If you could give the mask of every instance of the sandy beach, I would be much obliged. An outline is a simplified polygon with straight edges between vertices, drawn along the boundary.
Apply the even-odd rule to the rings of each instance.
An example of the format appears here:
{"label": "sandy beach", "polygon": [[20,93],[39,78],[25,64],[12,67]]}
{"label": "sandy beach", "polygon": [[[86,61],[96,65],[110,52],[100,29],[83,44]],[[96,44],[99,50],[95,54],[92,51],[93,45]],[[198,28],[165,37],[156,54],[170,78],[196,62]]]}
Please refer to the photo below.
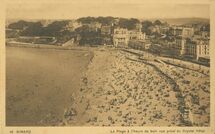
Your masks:
{"label": "sandy beach", "polygon": [[[183,111],[180,111],[180,105],[189,106],[189,114],[187,119],[195,126],[205,126],[209,125],[209,77],[197,72],[173,66],[167,65],[150,60],[147,65],[142,62],[139,62],[128,59],[136,56],[134,55],[123,51],[111,49],[113,50],[102,49],[94,51],[94,57],[86,73],[82,78],[82,82],[79,94],[75,97],[76,102],[71,108],[66,110],[63,123],[60,125],[73,125],[96,126],[185,126],[182,116]],[[180,101],[180,96],[183,96],[183,102]],[[193,100],[198,97],[199,102]]]}

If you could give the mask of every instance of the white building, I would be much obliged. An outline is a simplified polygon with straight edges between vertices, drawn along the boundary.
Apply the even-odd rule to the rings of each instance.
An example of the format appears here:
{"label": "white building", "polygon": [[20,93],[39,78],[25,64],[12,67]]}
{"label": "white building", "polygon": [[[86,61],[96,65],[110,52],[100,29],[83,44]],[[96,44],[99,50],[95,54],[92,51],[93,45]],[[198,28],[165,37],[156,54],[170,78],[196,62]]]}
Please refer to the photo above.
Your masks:
{"label": "white building", "polygon": [[187,55],[191,56],[197,59],[198,61],[201,58],[206,59],[210,59],[209,50],[209,40],[205,40],[201,39],[202,40],[191,41],[187,42],[186,56]]}
{"label": "white building", "polygon": [[120,47],[124,47],[128,46],[129,36],[128,30],[123,28],[116,28],[115,30],[114,28],[113,38],[113,42],[115,47],[122,46]]}
{"label": "white building", "polygon": [[190,27],[174,26],[176,27],[172,27],[171,30],[172,34],[176,36],[180,36],[185,38],[189,37],[189,38],[193,36],[194,34],[194,28]]}
{"label": "white building", "polygon": [[129,39],[132,40],[145,40],[145,33],[143,33],[139,31],[130,31],[128,32],[129,36]]}
{"label": "white building", "polygon": [[186,48],[186,39],[181,37],[177,37],[175,41],[175,45],[173,47],[175,51],[175,54],[181,56],[185,54],[186,53],[185,49],[186,50],[185,46]]}

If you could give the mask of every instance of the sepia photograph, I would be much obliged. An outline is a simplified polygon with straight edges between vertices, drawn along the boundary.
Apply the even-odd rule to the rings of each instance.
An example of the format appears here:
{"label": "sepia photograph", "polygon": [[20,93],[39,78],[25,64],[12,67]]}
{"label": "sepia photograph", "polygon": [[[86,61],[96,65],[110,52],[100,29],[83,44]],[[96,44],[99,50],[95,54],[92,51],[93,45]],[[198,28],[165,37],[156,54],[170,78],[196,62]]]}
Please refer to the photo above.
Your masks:
{"label": "sepia photograph", "polygon": [[5,94],[5,125],[9,127],[18,126],[52,127],[56,126],[60,127],[64,126],[71,127],[79,126],[88,127],[171,127],[211,127],[211,122],[210,57],[210,4],[181,4],[175,3],[153,4],[143,4],[111,3],[101,4],[93,3],[89,4],[79,3],[38,3],[34,4],[28,3],[7,4],[5,15]]}

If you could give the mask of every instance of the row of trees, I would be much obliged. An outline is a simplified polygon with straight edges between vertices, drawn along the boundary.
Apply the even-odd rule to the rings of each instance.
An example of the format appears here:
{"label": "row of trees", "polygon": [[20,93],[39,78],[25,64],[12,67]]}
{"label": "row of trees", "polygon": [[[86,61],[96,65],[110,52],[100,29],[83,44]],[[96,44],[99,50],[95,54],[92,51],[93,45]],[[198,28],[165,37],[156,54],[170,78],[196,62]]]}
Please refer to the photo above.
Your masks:
{"label": "row of trees", "polygon": [[[42,23],[40,22],[29,22],[21,20],[21,21],[16,22],[9,25],[8,28],[13,29],[20,30],[19,35],[24,36],[49,36],[56,37],[59,41],[64,42],[68,40],[77,35],[80,35],[81,39],[79,44],[93,44],[101,42],[105,42],[101,40],[104,38],[108,39],[111,36],[102,37],[102,36],[99,30],[93,31],[90,29],[88,25],[84,25],[78,28],[73,31],[68,30],[64,28],[69,24],[70,20],[55,21],[48,25],[44,27]],[[102,17],[84,17],[77,19],[77,21],[83,24],[89,24],[97,22],[107,26],[118,26],[122,28],[128,28],[126,29],[131,30],[135,29],[137,24],[141,24],[142,26],[142,32],[146,33],[146,35],[155,35],[157,38],[157,33],[153,33],[151,28],[155,26],[167,25],[167,23],[163,23],[159,20],[151,21],[147,20],[145,21],[141,21],[137,19],[133,18],[128,19],[126,18],[103,17]],[[208,31],[210,30],[210,26],[209,24],[204,26],[200,29],[203,31]],[[171,33],[166,33],[169,34]]]}
{"label": "row of trees", "polygon": [[103,25],[110,25],[115,24],[116,26],[116,23],[119,27],[126,28],[129,30],[135,29],[136,24],[141,22],[137,19],[133,18],[129,19],[125,18],[121,18],[107,17],[81,17],[83,18],[79,18],[77,21],[82,23],[83,24],[89,24],[95,22],[101,23]]}
{"label": "row of trees", "polygon": [[[29,22],[21,20],[21,21],[16,22],[9,25],[8,28],[13,29],[21,30],[21,35],[32,36],[57,36],[61,34],[63,29],[69,22],[69,20],[59,21],[55,21],[47,26],[45,27],[44,28],[41,22]],[[114,24],[120,26],[118,27],[126,28],[129,30],[135,29],[136,28],[136,24],[138,24],[141,22],[137,19],[132,18],[130,19],[122,18],[118,18],[118,22],[116,22],[116,18],[112,17],[85,17],[77,19],[77,21],[82,23],[83,24],[89,24],[93,22],[98,22],[102,24],[103,25],[110,25]],[[146,33],[149,33],[149,27],[155,25],[161,25],[162,23],[158,20],[157,19],[154,23],[150,21],[143,21],[142,23],[142,27],[143,25],[142,31]],[[87,28],[85,27],[83,27],[82,30],[82,31]]]}
{"label": "row of trees", "polygon": [[83,26],[76,29],[75,28],[75,32],[79,35],[80,35],[81,38],[79,42],[80,45],[84,45],[86,44],[90,45],[101,44],[102,42],[102,38],[100,32],[101,31],[97,31],[91,30],[89,26],[85,25],[83,25]]}
{"label": "row of trees", "polygon": [[56,37],[59,43],[60,42],[64,42],[70,39],[75,35],[75,32],[72,32],[64,29],[65,26],[68,25],[69,21],[65,20],[66,21],[54,21],[54,22],[50,24],[45,27],[43,26],[41,22],[29,22],[21,20],[15,23],[10,24],[8,27],[8,28],[13,29],[20,30],[19,35],[24,36],[47,36]]}
{"label": "row of trees", "polygon": [[[68,40],[77,35],[80,35],[81,39],[79,43],[82,44],[107,44],[111,43],[111,37],[108,35],[104,37],[104,35],[102,36],[100,31],[92,31],[89,27],[88,25],[84,25],[78,28],[73,31],[66,30],[65,27],[69,24],[69,20],[57,21],[55,21],[45,27],[43,26],[41,22],[28,22],[22,20],[11,24],[7,27],[11,29],[16,29],[21,31],[18,35],[25,36],[50,36],[58,38],[58,42],[64,42]],[[128,30],[132,30],[136,28],[136,24],[140,24],[141,22],[137,19],[133,18],[129,19],[124,18],[104,17],[85,17],[77,19],[77,21],[83,24],[89,24],[97,22],[107,26],[107,25],[111,26],[116,25],[122,28],[127,28]],[[158,20],[154,21],[156,22],[147,21],[143,21],[142,24],[142,32],[145,32],[146,34],[150,34],[150,32],[149,27],[155,25],[161,25],[162,23]]]}
{"label": "row of trees", "polygon": [[114,23],[115,18],[110,16],[108,17],[84,17],[77,19],[77,21],[83,24],[88,24],[94,22],[98,22],[102,24],[103,25],[112,25],[110,24]]}
{"label": "row of trees", "polygon": [[60,35],[63,29],[69,22],[70,21],[55,21],[47,26],[45,27],[43,26],[41,22],[30,22],[22,21],[18,21],[18,22],[10,24],[8,27],[12,29],[16,29],[21,30],[21,35],[32,36],[56,36]]}

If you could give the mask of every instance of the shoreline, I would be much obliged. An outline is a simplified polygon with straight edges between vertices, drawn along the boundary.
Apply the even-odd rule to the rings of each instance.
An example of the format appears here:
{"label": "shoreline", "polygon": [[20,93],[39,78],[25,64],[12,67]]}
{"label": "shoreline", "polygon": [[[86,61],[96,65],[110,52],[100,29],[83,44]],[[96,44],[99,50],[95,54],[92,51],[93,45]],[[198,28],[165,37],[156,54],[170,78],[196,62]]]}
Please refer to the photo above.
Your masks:
{"label": "shoreline", "polygon": [[43,44],[39,44],[23,43],[17,42],[15,43],[6,43],[6,45],[4,46],[8,47],[12,47],[25,48],[29,48],[44,49],[52,49],[67,50],[87,50],[91,47],[74,46],[61,46],[53,45]]}
{"label": "shoreline", "polygon": [[[145,63],[137,62],[128,59],[132,58],[140,60],[145,57],[139,57],[133,53],[128,53],[121,50],[113,48],[98,47],[94,49],[92,48],[84,49],[89,51],[92,55],[88,62],[85,72],[81,72],[80,77],[77,84],[79,85],[76,90],[77,92],[71,96],[73,102],[67,102],[69,106],[62,109],[63,117],[53,125],[68,126],[146,126],[187,126],[181,122],[181,113],[179,104],[188,105],[192,108],[190,112],[195,114],[190,114],[188,120],[192,120],[194,126],[208,126],[208,119],[210,119],[208,112],[211,106],[208,106],[208,102],[210,90],[210,85],[209,77],[198,72],[172,65],[150,59],[149,57]],[[74,83],[69,82],[71,79],[63,79],[69,81],[65,84],[72,87]],[[180,93],[178,95],[174,90],[175,86],[180,89]],[[193,96],[195,100],[195,95],[201,102],[193,102]],[[42,120],[49,122],[49,118]],[[78,54],[78,57],[86,56]],[[43,127],[50,124],[42,124]],[[205,111],[200,110],[204,107]],[[194,84],[199,82],[199,85]],[[148,64],[154,64],[152,66]],[[69,65],[68,68],[72,68]],[[181,100],[180,97],[184,97]]]}

